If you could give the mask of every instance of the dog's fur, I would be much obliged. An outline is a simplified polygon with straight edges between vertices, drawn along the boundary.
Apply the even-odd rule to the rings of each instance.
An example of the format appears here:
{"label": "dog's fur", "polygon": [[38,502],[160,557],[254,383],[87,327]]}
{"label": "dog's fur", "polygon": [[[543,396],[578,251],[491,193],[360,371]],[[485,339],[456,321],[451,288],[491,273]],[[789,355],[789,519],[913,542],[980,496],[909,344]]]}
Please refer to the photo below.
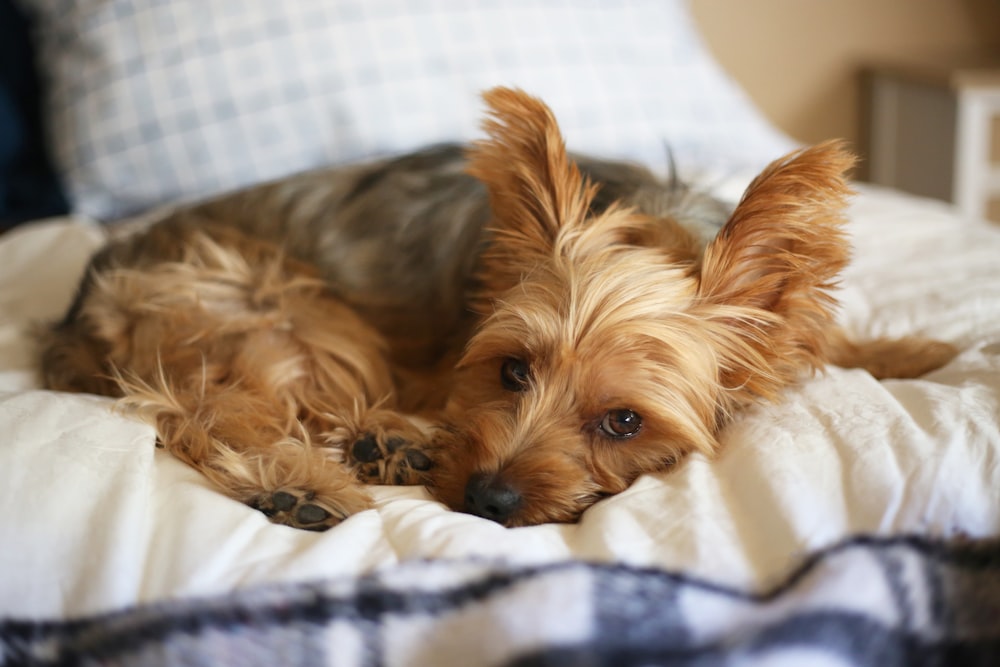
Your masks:
{"label": "dog's fur", "polygon": [[94,258],[67,317],[46,334],[42,364],[48,387],[118,396],[156,422],[161,445],[206,474],[221,490],[288,525],[320,530],[371,504],[362,483],[425,483],[447,505],[511,525],[574,520],[598,498],[624,490],[639,474],[667,469],[689,452],[714,453],[719,430],[749,402],[777,399],[784,388],[829,363],[870,368],[881,377],[919,375],[951,358],[949,345],[918,339],[854,343],[835,326],[832,289],[849,256],[842,219],[853,158],[836,141],[801,151],[775,162],[751,184],[735,211],[675,180],[664,184],[638,166],[567,156],[557,124],[545,104],[519,91],[496,89],[487,93],[489,138],[469,148],[441,147],[393,160],[302,175],[176,212],[148,229],[112,242]]}

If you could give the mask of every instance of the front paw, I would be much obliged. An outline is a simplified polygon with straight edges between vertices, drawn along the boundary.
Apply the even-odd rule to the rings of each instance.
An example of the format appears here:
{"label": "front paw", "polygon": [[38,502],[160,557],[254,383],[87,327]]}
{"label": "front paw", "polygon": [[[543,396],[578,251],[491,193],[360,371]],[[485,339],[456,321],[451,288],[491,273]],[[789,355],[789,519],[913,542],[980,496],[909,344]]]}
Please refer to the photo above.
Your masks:
{"label": "front paw", "polygon": [[359,480],[368,484],[407,485],[425,484],[427,474],[433,466],[433,462],[422,444],[416,443],[398,435],[383,434],[381,437],[373,433],[365,433],[347,447],[346,464],[353,469]]}
{"label": "front paw", "polygon": [[250,500],[247,504],[262,512],[274,523],[312,531],[324,531],[338,524],[351,514],[368,509],[369,502],[354,503],[357,507],[347,507],[342,499],[322,499],[316,492],[294,488],[282,488],[272,492],[266,492]]}

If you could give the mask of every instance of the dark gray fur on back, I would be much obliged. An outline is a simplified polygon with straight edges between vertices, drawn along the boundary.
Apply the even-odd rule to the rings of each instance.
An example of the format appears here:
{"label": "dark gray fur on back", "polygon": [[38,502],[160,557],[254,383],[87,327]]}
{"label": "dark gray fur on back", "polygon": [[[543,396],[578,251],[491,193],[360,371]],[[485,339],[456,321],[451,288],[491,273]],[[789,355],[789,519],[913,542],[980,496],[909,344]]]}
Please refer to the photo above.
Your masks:
{"label": "dark gray fur on back", "polygon": [[[384,333],[406,332],[408,342],[393,341],[393,347],[419,364],[436,360],[441,351],[452,348],[453,336],[464,336],[471,321],[466,306],[477,260],[488,239],[489,205],[484,186],[465,173],[464,147],[448,143],[393,159],[308,172],[227,195],[174,212],[147,231],[114,241],[95,258],[92,271],[115,266],[137,266],[177,258],[177,249],[170,247],[169,236],[184,227],[222,224],[235,226],[250,234],[282,244],[292,256],[316,265],[334,292],[349,302]],[[730,207],[674,178],[664,182],[641,166],[574,155],[582,172],[601,186],[592,208],[599,212],[617,200],[651,215],[674,218],[707,240],[727,219]]]}

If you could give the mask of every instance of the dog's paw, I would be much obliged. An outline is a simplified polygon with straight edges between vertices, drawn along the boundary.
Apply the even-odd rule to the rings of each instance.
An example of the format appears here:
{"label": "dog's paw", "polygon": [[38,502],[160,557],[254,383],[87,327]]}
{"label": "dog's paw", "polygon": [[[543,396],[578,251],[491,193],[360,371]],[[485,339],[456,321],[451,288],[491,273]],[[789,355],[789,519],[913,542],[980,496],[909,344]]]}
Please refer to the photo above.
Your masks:
{"label": "dog's paw", "polygon": [[325,501],[317,497],[315,492],[289,488],[284,488],[271,492],[267,492],[251,500],[248,504],[263,513],[274,523],[312,531],[324,531],[338,524],[352,513],[368,509],[367,504],[356,508],[345,508],[343,504]]}
{"label": "dog's paw", "polygon": [[366,433],[353,442],[346,450],[346,464],[354,470],[359,480],[368,484],[405,485],[425,484],[427,472],[433,467],[433,462],[426,452],[423,446],[400,436],[388,435],[379,436],[372,433]]}

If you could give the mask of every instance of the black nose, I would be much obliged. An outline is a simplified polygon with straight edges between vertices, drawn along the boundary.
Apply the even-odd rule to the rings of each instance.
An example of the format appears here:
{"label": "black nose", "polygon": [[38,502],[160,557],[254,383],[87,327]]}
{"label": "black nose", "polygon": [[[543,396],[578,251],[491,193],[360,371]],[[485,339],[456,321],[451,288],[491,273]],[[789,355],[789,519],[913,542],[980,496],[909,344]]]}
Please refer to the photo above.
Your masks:
{"label": "black nose", "polygon": [[465,493],[465,508],[466,512],[504,524],[520,506],[522,501],[520,493],[495,475],[483,474],[475,474],[468,481]]}

